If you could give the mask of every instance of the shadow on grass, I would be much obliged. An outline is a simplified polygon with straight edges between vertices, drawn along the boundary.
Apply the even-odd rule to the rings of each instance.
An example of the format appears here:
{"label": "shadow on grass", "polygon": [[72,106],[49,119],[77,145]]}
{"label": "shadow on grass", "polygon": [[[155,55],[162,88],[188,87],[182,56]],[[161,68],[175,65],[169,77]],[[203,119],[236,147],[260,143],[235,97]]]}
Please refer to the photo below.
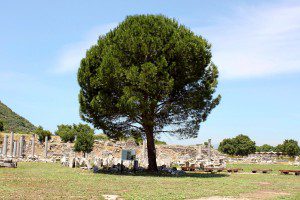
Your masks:
{"label": "shadow on grass", "polygon": [[218,173],[203,173],[187,172],[186,174],[182,175],[172,175],[167,173],[163,173],[157,172],[158,173],[152,172],[141,172],[131,173],[127,172],[121,173],[113,173],[101,170],[94,174],[103,174],[121,176],[131,176],[154,177],[161,177],[180,178],[184,178],[188,177],[197,178],[217,178],[228,177],[229,175],[230,174]]}

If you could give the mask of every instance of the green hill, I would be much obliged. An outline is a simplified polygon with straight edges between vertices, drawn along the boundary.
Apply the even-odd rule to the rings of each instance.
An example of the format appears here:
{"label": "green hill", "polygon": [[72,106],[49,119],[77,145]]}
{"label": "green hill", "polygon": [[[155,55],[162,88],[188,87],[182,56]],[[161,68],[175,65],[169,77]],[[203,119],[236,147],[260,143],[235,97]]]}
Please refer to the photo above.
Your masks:
{"label": "green hill", "polygon": [[20,116],[14,112],[8,107],[0,101],[0,122],[3,122],[4,127],[4,131],[6,132],[11,130],[15,132],[28,132],[34,130],[36,127],[26,119]]}

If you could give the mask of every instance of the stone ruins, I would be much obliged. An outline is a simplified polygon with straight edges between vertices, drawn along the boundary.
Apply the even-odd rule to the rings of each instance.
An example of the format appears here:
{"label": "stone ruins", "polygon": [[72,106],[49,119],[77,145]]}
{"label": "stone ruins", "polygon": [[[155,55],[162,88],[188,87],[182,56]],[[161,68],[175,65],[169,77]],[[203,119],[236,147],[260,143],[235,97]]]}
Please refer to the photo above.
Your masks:
{"label": "stone ruins", "polygon": [[[73,150],[74,143],[63,143],[58,136],[53,136],[49,141],[47,137],[44,143],[40,143],[34,135],[20,135],[12,133],[10,134],[4,134],[4,137],[0,153],[0,163],[4,161],[12,163],[10,167],[15,167],[17,161],[25,161],[30,162],[34,161],[39,162],[60,162],[66,166],[75,167],[79,166],[88,168],[92,168],[93,166],[102,167],[110,167],[120,165],[121,161],[121,153],[122,149],[131,150],[135,150],[139,167],[147,167],[147,155],[146,142],[144,141],[142,145],[138,145],[132,140],[125,141],[101,140],[95,140],[93,151],[84,157],[81,153],[75,153]],[[211,141],[209,140],[207,145],[191,145],[187,146],[179,145],[157,145],[156,148],[158,166],[163,166],[168,167],[185,165],[187,162],[196,166],[207,167],[225,167],[226,163],[225,164],[226,157],[213,148],[210,148]],[[128,167],[133,166],[133,161],[124,161],[124,165]]]}

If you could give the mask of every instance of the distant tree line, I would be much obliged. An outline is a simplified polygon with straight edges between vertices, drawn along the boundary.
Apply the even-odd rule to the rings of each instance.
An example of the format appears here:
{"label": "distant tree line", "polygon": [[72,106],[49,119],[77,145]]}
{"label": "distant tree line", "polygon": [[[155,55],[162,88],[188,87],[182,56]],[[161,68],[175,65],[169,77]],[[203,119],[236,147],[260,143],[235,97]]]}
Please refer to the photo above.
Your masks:
{"label": "distant tree line", "polygon": [[267,144],[265,144],[261,146],[257,146],[256,149],[257,152],[272,152],[270,151],[277,152],[281,152],[285,155],[292,156],[296,156],[300,154],[300,148],[297,141],[292,139],[287,139],[283,141],[283,143],[276,146],[272,146]]}
{"label": "distant tree line", "polygon": [[261,146],[257,146],[255,145],[255,141],[252,141],[248,136],[241,134],[233,138],[227,138],[220,142],[218,149],[220,151],[224,153],[229,155],[244,156],[257,152],[281,152],[283,155],[287,155],[292,157],[296,156],[300,154],[300,148],[297,141],[296,141],[292,139],[285,139],[283,143],[276,146],[275,147],[267,144],[265,144]]}

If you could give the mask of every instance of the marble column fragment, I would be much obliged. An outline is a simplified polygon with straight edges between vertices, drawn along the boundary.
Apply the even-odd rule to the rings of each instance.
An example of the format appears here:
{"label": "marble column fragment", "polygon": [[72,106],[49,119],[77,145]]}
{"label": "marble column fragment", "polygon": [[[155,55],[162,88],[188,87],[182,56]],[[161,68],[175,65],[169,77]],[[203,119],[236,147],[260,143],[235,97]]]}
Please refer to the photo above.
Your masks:
{"label": "marble column fragment", "polygon": [[16,150],[16,154],[15,157],[18,158],[19,158],[19,142],[17,141],[15,141]]}
{"label": "marble column fragment", "polygon": [[19,156],[22,157],[23,157],[24,151],[24,143],[25,145],[24,141],[24,137],[23,134],[20,138],[19,145]]}
{"label": "marble column fragment", "polygon": [[45,158],[47,158],[48,144],[48,136],[46,136],[45,139],[45,153],[44,151]]}
{"label": "marble column fragment", "polygon": [[17,149],[17,142],[15,141],[13,141],[13,152],[12,157],[16,158],[14,157],[16,157]]}
{"label": "marble column fragment", "polygon": [[32,153],[31,157],[34,158],[35,152],[35,134],[33,134],[32,137]]}
{"label": "marble column fragment", "polygon": [[10,143],[10,156],[13,157],[14,141],[14,134],[15,133],[11,132]]}
{"label": "marble column fragment", "polygon": [[3,144],[3,148],[2,153],[3,157],[6,157],[7,155],[7,147],[8,137],[6,134],[4,137]]}
{"label": "marble column fragment", "polygon": [[208,159],[211,160],[211,139],[209,139],[208,142]]}

